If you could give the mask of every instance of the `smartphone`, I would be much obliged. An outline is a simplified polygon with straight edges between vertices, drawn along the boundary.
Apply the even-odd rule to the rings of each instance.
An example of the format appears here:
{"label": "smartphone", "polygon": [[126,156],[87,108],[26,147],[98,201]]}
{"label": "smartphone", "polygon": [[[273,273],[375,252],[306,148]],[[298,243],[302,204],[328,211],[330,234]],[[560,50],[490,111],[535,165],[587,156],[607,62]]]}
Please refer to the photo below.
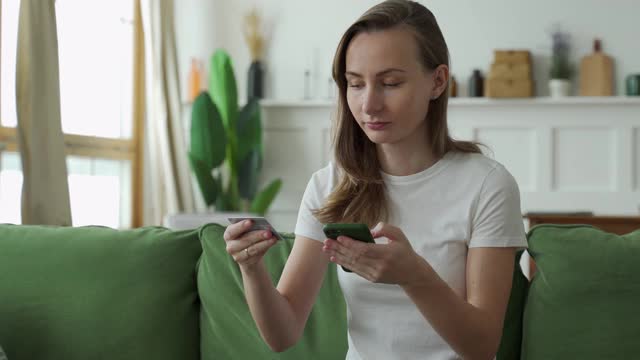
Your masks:
{"label": "smartphone", "polygon": [[[323,230],[326,237],[335,240],[339,236],[346,236],[355,240],[375,244],[375,241],[367,225],[359,223],[332,223],[324,225]],[[343,266],[343,270],[347,272],[353,272],[347,268]]]}
{"label": "smartphone", "polygon": [[234,217],[226,219],[232,224],[234,224],[246,220],[252,220],[252,225],[248,232],[252,231],[269,230],[277,240],[284,241],[284,239],[267,220],[266,218],[262,217]]}

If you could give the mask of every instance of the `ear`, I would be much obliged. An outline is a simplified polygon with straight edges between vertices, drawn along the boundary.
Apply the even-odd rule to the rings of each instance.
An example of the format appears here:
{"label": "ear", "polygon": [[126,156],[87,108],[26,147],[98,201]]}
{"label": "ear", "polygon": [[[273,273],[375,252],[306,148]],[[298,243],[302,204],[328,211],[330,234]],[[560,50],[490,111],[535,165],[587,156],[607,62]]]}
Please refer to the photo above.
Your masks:
{"label": "ear", "polygon": [[444,91],[446,90],[449,79],[449,70],[447,65],[441,64],[437,68],[433,70],[433,85],[431,99],[434,100],[441,96]]}

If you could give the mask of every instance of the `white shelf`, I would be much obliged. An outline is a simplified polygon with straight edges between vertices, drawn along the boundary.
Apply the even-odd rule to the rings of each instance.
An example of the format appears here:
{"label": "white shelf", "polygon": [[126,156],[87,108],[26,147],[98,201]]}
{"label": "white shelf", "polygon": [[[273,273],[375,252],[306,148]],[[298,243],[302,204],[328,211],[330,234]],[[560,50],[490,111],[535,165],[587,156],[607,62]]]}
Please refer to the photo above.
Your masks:
{"label": "white shelf", "polygon": [[457,106],[501,106],[524,105],[530,106],[533,105],[640,105],[640,97],[615,96],[607,97],[592,97],[571,96],[560,98],[543,97],[523,98],[503,99],[481,98],[454,98],[450,99],[450,105]]}
{"label": "white shelf", "polygon": [[[450,98],[449,102],[449,106],[520,106],[524,105],[528,106],[535,105],[640,105],[640,97],[617,96],[607,97],[591,97],[571,96],[569,97],[561,98],[541,97],[525,98],[503,99],[462,97],[458,98]],[[322,99],[311,100],[279,99],[263,99],[260,104],[265,107],[275,108],[280,107],[330,107],[336,105],[336,100]]]}

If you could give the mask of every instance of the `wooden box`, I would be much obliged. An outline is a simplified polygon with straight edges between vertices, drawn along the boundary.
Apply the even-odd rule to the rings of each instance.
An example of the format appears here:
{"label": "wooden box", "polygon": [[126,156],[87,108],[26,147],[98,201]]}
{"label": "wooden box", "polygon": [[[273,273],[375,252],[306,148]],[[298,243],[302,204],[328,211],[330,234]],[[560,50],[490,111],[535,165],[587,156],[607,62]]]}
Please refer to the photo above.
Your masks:
{"label": "wooden box", "polygon": [[491,98],[516,98],[533,97],[533,82],[529,79],[508,80],[495,78],[488,78],[485,84],[485,96]]}
{"label": "wooden box", "polygon": [[531,79],[531,65],[528,63],[493,63],[491,67],[490,73],[490,77],[498,79],[509,80],[526,80]]}
{"label": "wooden box", "polygon": [[531,64],[531,59],[529,50],[494,50],[494,62],[499,63],[526,63]]}

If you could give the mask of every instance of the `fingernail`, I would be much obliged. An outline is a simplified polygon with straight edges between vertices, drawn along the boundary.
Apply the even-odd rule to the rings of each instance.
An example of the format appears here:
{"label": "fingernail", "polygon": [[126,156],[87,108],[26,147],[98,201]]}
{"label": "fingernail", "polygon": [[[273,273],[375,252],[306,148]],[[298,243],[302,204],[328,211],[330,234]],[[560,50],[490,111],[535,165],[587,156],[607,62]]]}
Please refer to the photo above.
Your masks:
{"label": "fingernail", "polygon": [[245,226],[249,226],[250,224],[250,220],[245,220],[243,224]]}
{"label": "fingernail", "polygon": [[271,235],[268,231],[263,233],[263,237],[266,239],[270,237]]}

